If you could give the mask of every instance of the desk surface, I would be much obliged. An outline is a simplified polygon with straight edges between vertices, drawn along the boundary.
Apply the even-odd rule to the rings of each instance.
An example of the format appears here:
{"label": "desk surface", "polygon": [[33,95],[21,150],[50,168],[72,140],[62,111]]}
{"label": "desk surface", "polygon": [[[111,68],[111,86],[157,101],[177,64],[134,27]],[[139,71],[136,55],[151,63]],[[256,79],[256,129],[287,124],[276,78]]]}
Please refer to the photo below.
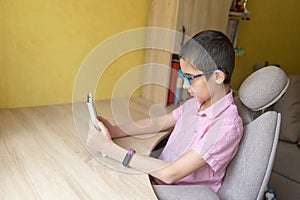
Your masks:
{"label": "desk surface", "polygon": [[[65,105],[56,105],[27,108],[9,109],[0,110],[0,199],[7,199],[122,199],[157,199],[153,191],[147,174],[138,173],[130,169],[127,171],[120,167],[120,163],[115,162],[108,158],[95,157],[87,150],[78,134],[78,127],[81,126],[87,128],[87,110],[84,103],[78,106],[82,113],[79,115],[83,117],[76,118],[77,130],[73,120],[74,109],[71,104]],[[145,138],[133,137],[115,140],[117,143],[126,148],[131,147],[142,153],[149,154],[153,147],[168,133],[158,133]],[[127,105],[130,109],[130,116],[135,120],[147,117],[150,106],[145,100],[135,98]],[[110,101],[97,101],[96,106],[102,115],[110,120],[113,120]],[[129,101],[122,99],[115,105],[125,105]],[[124,122],[128,113],[124,115]],[[122,116],[121,110],[118,116]]]}

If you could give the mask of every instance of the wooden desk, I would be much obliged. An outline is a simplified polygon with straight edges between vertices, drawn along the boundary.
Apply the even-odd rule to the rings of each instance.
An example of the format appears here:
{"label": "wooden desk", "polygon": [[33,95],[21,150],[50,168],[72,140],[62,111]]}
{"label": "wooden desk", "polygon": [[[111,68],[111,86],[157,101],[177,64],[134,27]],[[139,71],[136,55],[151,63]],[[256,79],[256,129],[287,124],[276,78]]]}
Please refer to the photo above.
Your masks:
{"label": "wooden desk", "polygon": [[[98,161],[87,151],[80,138],[74,125],[72,105],[58,105],[27,108],[9,109],[0,110],[0,199],[117,199],[157,199],[149,181],[148,175],[140,173],[135,173],[131,170],[127,171],[117,163],[108,158],[103,158],[105,165]],[[131,138],[118,139],[116,142],[125,147],[135,148],[139,152],[149,154],[153,147],[168,133],[159,133],[145,139]],[[144,100],[137,98],[129,103],[130,111],[135,119],[146,117],[150,104],[146,105]],[[100,101],[95,104],[102,115],[112,120],[112,115],[110,107],[110,101]],[[77,118],[77,126],[86,126],[87,121],[87,117]],[[87,110],[84,103],[79,106],[82,111],[82,116],[87,116]],[[120,104],[129,102],[123,99]]]}

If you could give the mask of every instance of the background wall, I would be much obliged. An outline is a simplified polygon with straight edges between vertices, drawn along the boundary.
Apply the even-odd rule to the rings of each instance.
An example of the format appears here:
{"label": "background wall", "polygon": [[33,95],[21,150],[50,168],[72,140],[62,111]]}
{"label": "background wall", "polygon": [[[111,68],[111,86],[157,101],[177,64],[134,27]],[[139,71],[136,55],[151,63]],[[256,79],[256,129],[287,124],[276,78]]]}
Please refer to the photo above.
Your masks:
{"label": "background wall", "polygon": [[[83,1],[69,0],[25,0],[0,0],[0,7],[0,97],[0,108],[43,105],[48,104],[67,103],[72,101],[73,84],[80,65],[92,49],[101,42],[119,32],[134,28],[147,26],[149,5],[149,0],[116,0],[110,1],[88,0]],[[279,64],[289,74],[300,74],[300,70],[298,58],[298,49],[300,48],[299,29],[300,14],[298,10],[300,6],[300,1],[290,0],[273,0],[255,1],[249,0],[248,7],[252,14],[250,21],[241,21],[237,45],[246,49],[246,54],[236,58],[236,69],[233,79],[232,85],[234,89],[238,89],[241,83],[253,70],[253,64],[264,64],[266,60],[271,64]],[[100,83],[106,86],[97,93],[97,99],[110,98],[114,81],[127,71],[136,66],[144,63],[144,52],[136,51],[122,57],[112,64],[105,79]],[[132,82],[142,81],[142,75],[135,78]]]}
{"label": "background wall", "polygon": [[299,50],[300,48],[300,28],[299,24],[300,18],[300,14],[299,10],[300,6],[300,1],[294,0],[287,0],[283,1],[279,0],[268,0],[258,1],[248,0],[248,8],[251,12],[251,21],[240,21],[240,28],[238,34],[237,45],[245,49],[247,53],[243,56],[236,56],[236,70],[233,79],[232,85],[234,89],[238,89],[243,80],[253,71],[253,64],[259,64],[264,65],[265,61],[267,61],[271,64],[279,64],[287,74],[296,74],[300,75]]}
{"label": "background wall", "polygon": [[[110,1],[88,0],[81,1],[71,0],[13,0],[0,0],[0,30],[1,34],[0,41],[0,108],[43,105],[48,104],[52,104],[67,103],[72,101],[72,91],[75,78],[80,65],[92,49],[101,42],[115,34],[130,29],[147,26],[149,5],[149,0],[116,0]],[[109,98],[110,96],[112,82],[128,70],[144,62],[144,54],[141,50],[124,56],[112,64],[113,72],[113,76],[102,81],[107,87],[97,94],[97,98]],[[133,82],[141,81],[142,76],[138,76]]]}

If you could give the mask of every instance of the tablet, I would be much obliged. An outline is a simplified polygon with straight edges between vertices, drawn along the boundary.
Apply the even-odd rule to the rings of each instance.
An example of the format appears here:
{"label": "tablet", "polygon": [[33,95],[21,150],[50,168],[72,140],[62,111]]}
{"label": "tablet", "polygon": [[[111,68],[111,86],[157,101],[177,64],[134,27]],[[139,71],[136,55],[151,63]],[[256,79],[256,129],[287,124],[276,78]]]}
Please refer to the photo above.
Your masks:
{"label": "tablet", "polygon": [[97,130],[101,131],[101,130],[98,124],[97,114],[94,103],[92,95],[92,93],[88,93],[87,96],[87,106],[89,111],[90,117],[91,120]]}

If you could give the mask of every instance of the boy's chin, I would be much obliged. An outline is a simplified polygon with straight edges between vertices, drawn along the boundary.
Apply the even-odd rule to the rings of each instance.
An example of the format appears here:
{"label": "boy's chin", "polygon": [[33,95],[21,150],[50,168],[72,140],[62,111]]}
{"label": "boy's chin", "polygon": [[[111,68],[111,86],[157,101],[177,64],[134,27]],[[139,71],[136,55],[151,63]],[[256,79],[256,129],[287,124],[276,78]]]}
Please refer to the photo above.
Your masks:
{"label": "boy's chin", "polygon": [[188,93],[189,95],[189,97],[194,97],[194,94],[190,92]]}

